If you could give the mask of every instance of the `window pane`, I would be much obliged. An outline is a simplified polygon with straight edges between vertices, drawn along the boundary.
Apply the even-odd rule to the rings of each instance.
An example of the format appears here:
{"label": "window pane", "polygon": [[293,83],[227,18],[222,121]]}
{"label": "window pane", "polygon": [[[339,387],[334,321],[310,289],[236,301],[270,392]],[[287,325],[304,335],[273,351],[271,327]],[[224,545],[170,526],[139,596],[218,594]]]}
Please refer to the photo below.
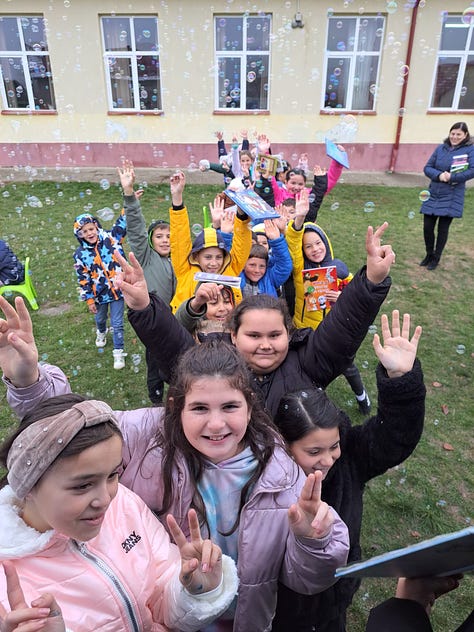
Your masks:
{"label": "window pane", "polygon": [[18,30],[18,23],[16,18],[10,18],[2,17],[0,20],[0,50],[11,51],[17,51],[21,50],[20,36]]}
{"label": "window pane", "polygon": [[328,72],[326,82],[325,107],[334,108],[345,108],[349,106],[346,103],[347,97],[350,63],[349,59],[334,59],[328,59]]}
{"label": "window pane", "polygon": [[247,50],[252,51],[269,51],[270,31],[270,19],[267,15],[266,17],[251,17],[247,18]]}
{"label": "window pane", "polygon": [[467,62],[463,84],[461,90],[459,102],[459,109],[474,109],[474,57],[469,55]]}
{"label": "window pane", "polygon": [[246,109],[268,109],[268,82],[269,70],[268,66],[269,58],[267,57],[247,56],[246,93]]}
{"label": "window pane", "polygon": [[140,109],[145,110],[162,109],[161,100],[160,78],[159,63],[159,58],[156,56],[143,56],[137,59],[140,103]]}
{"label": "window pane", "polygon": [[360,20],[360,24],[358,44],[358,51],[379,52],[381,48],[384,21],[383,18],[364,18]]}
{"label": "window pane", "polygon": [[50,67],[49,56],[28,56],[28,63],[34,98],[35,109],[54,109],[55,105],[54,90],[52,80],[52,75]]}
{"label": "window pane", "polygon": [[151,51],[158,51],[158,41],[157,18],[153,17],[143,17],[141,18],[134,18],[135,42],[136,50],[144,52]]}
{"label": "window pane", "polygon": [[359,110],[373,110],[374,106],[374,97],[376,92],[375,88],[377,76],[378,64],[378,57],[374,56],[357,56],[356,61],[356,66],[355,77],[357,77],[357,82],[354,78],[353,87],[352,109]]}
{"label": "window pane", "polygon": [[47,51],[46,37],[44,30],[44,19],[35,17],[33,18],[22,18],[21,22],[25,44],[26,51],[33,51],[37,52],[42,51]]}
{"label": "window pane", "polygon": [[113,104],[113,108],[135,108],[134,104],[132,87],[131,70],[131,62],[130,58],[109,58],[109,70],[112,93]]}
{"label": "window pane", "polygon": [[465,49],[470,25],[462,23],[461,16],[449,16],[443,25],[441,36],[440,50],[454,50],[456,51]]}
{"label": "window pane", "polygon": [[431,107],[444,107],[449,108],[453,107],[453,99],[461,57],[440,57],[438,61],[438,65],[433,98]]}
{"label": "window pane", "polygon": [[241,51],[243,48],[243,38],[242,29],[243,19],[239,17],[218,17],[216,20],[216,51]]}
{"label": "window pane", "polygon": [[219,101],[219,108],[229,108],[240,107],[240,94],[241,90],[240,79],[240,74],[241,62],[240,58],[219,58],[218,63],[218,79]]}
{"label": "window pane", "polygon": [[104,33],[105,51],[131,51],[130,23],[128,18],[122,17],[108,17],[102,19]]}
{"label": "window pane", "polygon": [[7,97],[7,107],[12,108],[28,108],[29,106],[25,80],[21,58],[0,58],[0,64],[5,90]]}
{"label": "window pane", "polygon": [[328,26],[328,40],[327,51],[338,51],[342,52],[346,51],[350,51],[354,49],[355,36],[356,18],[330,18]]}

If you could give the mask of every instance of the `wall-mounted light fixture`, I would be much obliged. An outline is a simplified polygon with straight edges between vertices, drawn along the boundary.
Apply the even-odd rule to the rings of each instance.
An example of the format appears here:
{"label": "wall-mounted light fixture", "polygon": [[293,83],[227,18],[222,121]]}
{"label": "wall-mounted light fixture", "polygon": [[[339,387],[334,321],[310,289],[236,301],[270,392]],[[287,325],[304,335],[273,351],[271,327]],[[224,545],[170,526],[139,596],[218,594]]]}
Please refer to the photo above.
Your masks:
{"label": "wall-mounted light fixture", "polygon": [[304,26],[302,13],[299,11],[297,11],[292,21],[291,25],[293,29],[298,28],[303,28]]}

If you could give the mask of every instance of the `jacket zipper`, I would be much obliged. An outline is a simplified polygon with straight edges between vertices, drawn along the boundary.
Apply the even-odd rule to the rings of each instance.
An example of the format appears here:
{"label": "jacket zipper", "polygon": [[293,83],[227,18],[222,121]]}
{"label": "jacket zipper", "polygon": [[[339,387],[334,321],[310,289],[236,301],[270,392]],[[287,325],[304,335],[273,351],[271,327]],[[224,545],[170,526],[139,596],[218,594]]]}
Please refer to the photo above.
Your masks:
{"label": "jacket zipper", "polygon": [[130,628],[134,632],[140,632],[141,630],[138,622],[138,618],[133,605],[123,585],[108,565],[101,559],[90,552],[85,544],[72,540],[73,545],[79,553],[101,571],[112,584],[116,592],[121,599],[125,608]]}

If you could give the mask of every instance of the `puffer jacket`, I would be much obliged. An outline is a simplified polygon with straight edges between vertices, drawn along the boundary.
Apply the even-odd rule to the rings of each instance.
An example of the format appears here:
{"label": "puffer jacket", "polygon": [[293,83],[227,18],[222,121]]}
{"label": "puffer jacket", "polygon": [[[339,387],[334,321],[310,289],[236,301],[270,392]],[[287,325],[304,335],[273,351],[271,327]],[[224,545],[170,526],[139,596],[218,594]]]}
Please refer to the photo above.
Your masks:
{"label": "puffer jacket", "polygon": [[[309,327],[316,329],[330,310],[331,306],[327,306],[325,313],[321,310],[313,311],[306,310],[302,271],[306,269],[313,269],[321,267],[336,266],[338,282],[338,289],[342,290],[352,279],[352,275],[349,271],[346,264],[339,259],[334,258],[332,246],[328,236],[322,228],[316,224],[309,222],[304,223],[301,230],[295,230],[293,219],[288,225],[286,237],[293,265],[293,280],[295,288],[295,311],[293,319],[296,327]],[[326,255],[321,263],[313,263],[305,259],[302,246],[304,233],[311,230],[317,233],[326,247]]]}
{"label": "puffer jacket", "polygon": [[127,236],[130,247],[143,269],[143,270],[149,292],[156,292],[166,303],[170,303],[176,288],[176,280],[169,256],[161,256],[151,245],[151,233],[153,229],[147,231],[140,203],[134,194],[129,196],[124,196],[124,206],[127,218]]}
{"label": "puffer jacket", "polygon": [[[316,330],[308,328],[298,329],[290,335],[288,354],[282,363],[264,381],[253,375],[253,387],[264,403],[270,415],[274,415],[283,394],[307,387],[318,386],[325,388],[350,365],[389,290],[391,283],[390,277],[375,285],[366,278],[365,265],[353,278],[327,316]],[[142,311],[129,310],[128,319],[140,339],[155,357],[164,376],[168,380],[178,357],[195,342],[192,336],[174,317],[167,306],[155,295],[150,295],[150,304]]]}
{"label": "puffer jacket", "polygon": [[[345,563],[349,548],[347,528],[337,514],[330,535],[320,540],[295,537],[290,529],[287,512],[289,507],[297,501],[306,477],[302,471],[280,445],[276,444],[274,453],[242,510],[239,528],[239,557],[237,565],[240,586],[234,625],[234,632],[265,632],[271,629],[271,621],[275,613],[278,582],[299,593],[312,594],[322,591],[333,584],[335,568]],[[159,474],[162,462],[162,449],[154,447],[156,435],[161,431],[163,408],[148,408],[131,411],[114,411],[124,436],[122,484],[133,490],[155,512],[161,511],[163,492],[163,480]],[[18,389],[6,381],[8,402],[18,416],[22,416],[47,397],[69,392],[69,385],[62,371],[55,366],[43,364],[40,368],[40,379],[29,387]],[[187,512],[191,506],[192,496],[191,475],[183,457],[179,456],[175,463],[175,477],[177,488],[170,510],[185,534],[188,535]]]}
{"label": "puffer jacket", "polygon": [[24,265],[18,260],[16,256],[5,241],[0,239],[0,284],[4,285],[24,283]]}
{"label": "puffer jacket", "polygon": [[[75,541],[53,530],[41,533],[27,526],[20,516],[21,504],[8,485],[0,491],[0,560],[12,560],[21,579],[21,585],[28,604],[45,591],[54,594],[61,608],[66,625],[72,632],[125,632],[164,632],[169,629],[198,630],[226,609],[232,601],[238,586],[233,561],[223,555],[223,564],[226,568],[222,588],[196,598],[185,591],[179,581],[181,562],[178,548],[170,542],[169,537],[161,524],[138,496],[120,484],[117,494],[107,510],[99,535],[85,543]],[[0,573],[0,602],[9,611],[5,575]]]}
{"label": "puffer jacket", "polygon": [[[463,214],[466,181],[474,178],[474,146],[470,140],[461,146],[453,147],[448,143],[444,143],[438,146],[429,159],[424,169],[424,173],[431,181],[429,187],[430,197],[421,205],[420,212],[424,214],[460,218]],[[445,171],[450,172],[454,159],[466,155],[467,169],[456,173],[451,173],[451,179],[447,183],[439,181],[439,175]]]}
{"label": "puffer jacket", "polygon": [[[194,257],[195,252],[192,241],[187,208],[177,209],[170,208],[170,217],[171,260],[177,280],[176,292],[171,302],[173,313],[177,310],[182,303],[194,295],[197,283],[194,279],[194,275],[201,270]],[[243,220],[236,216],[234,227],[234,231],[231,250],[224,259],[222,269],[217,273],[229,276],[238,276],[245,266],[252,244],[252,236],[248,219]],[[237,303],[241,301],[242,297],[240,290],[235,289],[235,298]],[[209,246],[216,246],[215,242],[207,244]],[[202,247],[206,248],[205,239]],[[224,238],[223,243],[229,243]],[[227,249],[224,244],[221,249]],[[204,229],[208,231],[215,229]]]}
{"label": "puffer jacket", "polygon": [[[114,253],[116,249],[121,255],[125,256],[122,245],[126,232],[126,219],[125,210],[123,208],[110,232],[104,230],[96,218],[87,214],[77,217],[74,226],[74,233],[80,244],[73,256],[75,269],[80,289],[80,299],[90,304],[96,303],[103,304],[122,298],[121,292],[114,287],[113,280],[121,269]],[[91,223],[95,223],[98,229],[98,241],[94,244],[90,244],[80,237],[81,221],[85,216]]]}
{"label": "puffer jacket", "polygon": [[[266,293],[277,298],[277,289],[287,280],[291,273],[292,265],[290,255],[285,237],[281,235],[278,238],[269,240],[269,247],[272,253],[271,258],[271,265],[269,259],[267,262],[267,269],[264,275],[258,282],[258,294]],[[243,270],[239,275],[241,279],[241,288],[243,289],[247,281]]]}
{"label": "puffer jacket", "polygon": [[[327,172],[327,188],[325,193],[328,194],[336,184],[342,172],[343,166],[334,160],[331,160],[329,168]],[[296,197],[291,193],[285,188],[279,187],[276,179],[272,176],[271,181],[276,207],[286,199]],[[311,194],[311,188],[307,188],[308,193]]]}

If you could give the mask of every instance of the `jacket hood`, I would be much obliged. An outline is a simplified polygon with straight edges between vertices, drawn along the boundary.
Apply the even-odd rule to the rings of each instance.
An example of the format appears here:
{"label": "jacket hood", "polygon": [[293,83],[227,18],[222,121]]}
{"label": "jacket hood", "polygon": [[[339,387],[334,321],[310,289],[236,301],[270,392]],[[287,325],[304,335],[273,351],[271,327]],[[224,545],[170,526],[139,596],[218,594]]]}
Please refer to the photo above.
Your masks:
{"label": "jacket hood", "polygon": [[231,261],[231,256],[226,247],[225,242],[220,231],[210,227],[202,230],[194,239],[191,252],[188,258],[189,263],[193,265],[198,265],[195,255],[206,248],[215,247],[221,249],[224,253],[224,260],[222,270],[223,270],[228,266]]}
{"label": "jacket hood", "polygon": [[312,222],[306,222],[303,226],[304,232],[312,231],[318,234],[326,247],[326,254],[323,260],[317,264],[308,260],[303,253],[304,261],[304,268],[309,269],[317,267],[326,267],[331,265],[336,266],[338,279],[344,279],[349,275],[349,271],[345,263],[338,259],[334,259],[333,251],[331,242],[328,236],[320,226]]}
{"label": "jacket hood", "polygon": [[169,222],[159,219],[158,220],[154,220],[149,226],[147,230],[147,235],[148,243],[153,250],[154,250],[153,244],[152,241],[152,235],[154,230],[159,226],[167,226],[169,229]]}
{"label": "jacket hood", "polygon": [[76,237],[81,245],[91,245],[81,238],[79,234],[82,228],[85,224],[92,223],[96,225],[98,229],[99,233],[99,240],[101,239],[101,235],[102,227],[99,221],[93,216],[89,214],[85,213],[80,215],[76,217],[73,228],[75,237]]}

